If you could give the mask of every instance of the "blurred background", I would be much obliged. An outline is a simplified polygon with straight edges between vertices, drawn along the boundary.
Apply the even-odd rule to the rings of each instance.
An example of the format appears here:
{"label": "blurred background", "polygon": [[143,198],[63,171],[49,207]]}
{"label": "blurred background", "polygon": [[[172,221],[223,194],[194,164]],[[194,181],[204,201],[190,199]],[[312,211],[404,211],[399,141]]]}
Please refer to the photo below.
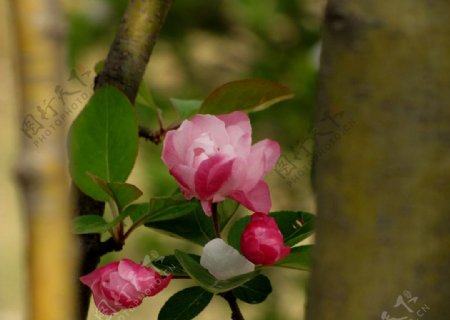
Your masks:
{"label": "blurred background", "polygon": [[[170,12],[147,68],[145,78],[167,125],[177,120],[177,114],[170,105],[169,98],[202,99],[214,88],[228,81],[246,78],[265,78],[283,83],[295,91],[295,98],[278,104],[271,108],[251,115],[254,142],[268,137],[279,141],[282,148],[282,160],[288,167],[279,168],[268,176],[273,202],[273,211],[286,210],[301,210],[314,212],[314,202],[309,179],[310,166],[307,154],[311,146],[310,134],[314,103],[315,84],[320,50],[319,35],[321,17],[325,0],[245,0],[235,1],[215,0],[211,1],[176,1]],[[0,1],[0,111],[0,216],[0,319],[14,320],[25,318],[26,296],[26,249],[24,240],[26,228],[21,210],[22,200],[14,179],[14,165],[17,156],[23,118],[19,120],[15,69],[13,65],[14,29],[7,1]],[[73,71],[83,74],[84,84],[75,84],[77,90],[91,94],[95,63],[105,58],[122,14],[127,4],[125,0],[82,0],[64,3],[67,26],[67,70],[64,79],[70,79]],[[267,273],[273,284],[273,292],[264,303],[257,305],[240,304],[246,319],[269,320],[303,319],[306,286],[308,274],[304,272],[277,269]],[[168,194],[177,187],[160,160],[161,148],[141,140],[139,158],[130,180],[145,191],[145,196]],[[146,256],[154,257],[170,254],[175,247],[199,253],[200,248],[142,228],[130,237],[123,252],[105,255],[102,264],[125,256],[139,262]],[[175,280],[161,295],[144,301],[140,308],[119,313],[114,319],[156,319],[159,310],[168,297],[183,288],[192,285],[189,280]],[[197,319],[229,319],[229,311],[224,299],[216,298]],[[54,92],[42,92],[42,99],[49,99]],[[93,308],[89,319],[98,319]],[[155,126],[154,119],[148,118],[149,126]],[[80,106],[71,116],[80,111]]]}

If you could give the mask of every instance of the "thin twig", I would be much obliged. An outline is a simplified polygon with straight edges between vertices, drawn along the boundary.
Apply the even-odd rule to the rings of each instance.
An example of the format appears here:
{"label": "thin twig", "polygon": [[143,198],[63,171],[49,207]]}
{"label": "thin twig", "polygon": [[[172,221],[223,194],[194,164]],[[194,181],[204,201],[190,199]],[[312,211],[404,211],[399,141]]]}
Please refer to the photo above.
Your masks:
{"label": "thin twig", "polygon": [[160,129],[156,131],[152,131],[151,129],[141,126],[139,126],[139,132],[138,130],[139,137],[143,138],[157,145],[162,142],[164,138],[166,133],[171,130],[176,130],[181,125],[178,123],[176,123],[166,128],[162,127],[160,127]]}
{"label": "thin twig", "polygon": [[237,300],[233,293],[230,291],[227,292],[219,294],[221,296],[227,301],[232,312],[231,317],[232,320],[245,320],[241,312],[238,303],[237,305]]}
{"label": "thin twig", "polygon": [[217,203],[212,203],[211,207],[212,215],[214,226],[215,233],[217,238],[221,238],[219,221],[218,212],[218,207]]}
{"label": "thin twig", "polygon": [[142,126],[139,126],[139,137],[143,138],[157,145],[162,141],[164,133],[163,129],[161,129],[155,132],[149,129]]}

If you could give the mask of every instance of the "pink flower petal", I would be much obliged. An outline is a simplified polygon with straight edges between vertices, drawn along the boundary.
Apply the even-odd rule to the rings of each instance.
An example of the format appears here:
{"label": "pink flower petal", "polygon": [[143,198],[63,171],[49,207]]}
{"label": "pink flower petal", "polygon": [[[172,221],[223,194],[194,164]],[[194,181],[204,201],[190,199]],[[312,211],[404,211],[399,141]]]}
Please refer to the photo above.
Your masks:
{"label": "pink flower petal", "polygon": [[178,164],[179,165],[175,165],[170,171],[170,174],[176,179],[182,189],[185,196],[185,197],[189,199],[188,195],[192,195],[192,193],[195,189],[194,181],[195,173],[195,169],[189,166]]}
{"label": "pink flower petal", "polygon": [[161,291],[167,287],[171,280],[173,276],[172,274],[168,275],[169,276],[159,278],[153,284],[149,284],[145,291],[144,292],[146,296],[153,296],[157,294]]}
{"label": "pink flower petal", "polygon": [[214,142],[219,146],[225,145],[229,143],[227,132],[225,129],[225,123],[217,117],[210,115],[204,115],[198,114],[191,117],[191,122],[196,128],[202,132],[207,132],[211,137]]}
{"label": "pink flower petal", "polygon": [[80,281],[84,284],[90,287],[91,287],[96,283],[101,280],[102,276],[116,270],[119,263],[120,262],[113,262],[97,269],[86,275],[80,277]]}
{"label": "pink flower petal", "polygon": [[[227,180],[225,181],[221,187],[216,193],[215,199],[218,199],[227,197],[231,194],[236,190],[239,190],[242,186],[247,173],[247,164],[246,160],[240,157],[235,157],[233,163],[232,168]],[[218,202],[217,200],[213,202]]]}
{"label": "pink flower petal", "polygon": [[113,302],[106,299],[100,295],[94,293],[93,296],[94,302],[98,310],[102,313],[106,315],[111,315],[121,310],[121,306],[116,306]]}
{"label": "pink flower petal", "polygon": [[195,138],[201,134],[201,131],[197,128],[189,121],[185,120],[180,126],[177,130],[172,130],[167,132],[163,144],[162,159],[170,170],[175,164],[184,163],[186,152],[190,144]]}
{"label": "pink flower petal", "polygon": [[239,202],[250,210],[257,212],[266,213],[270,212],[271,205],[271,201],[269,189],[267,184],[262,180],[253,188],[249,191],[244,191],[240,190],[233,192],[229,197],[233,199],[238,202]]}
{"label": "pink flower petal", "polygon": [[235,126],[237,126],[243,130],[243,132],[248,133],[251,137],[252,130],[249,117],[246,113],[239,111],[238,111],[227,114],[216,116],[224,122],[226,127]]}
{"label": "pink flower petal", "polygon": [[137,264],[132,261],[127,259],[122,259],[118,267],[118,272],[120,276],[124,279],[128,281],[134,286],[137,291],[142,291],[142,284],[146,282],[152,282],[155,278],[156,272],[139,264]]}
{"label": "pink flower petal", "polygon": [[227,160],[222,154],[218,154],[202,162],[198,168],[195,174],[195,190],[198,195],[201,199],[210,199],[222,186],[228,179],[230,177],[233,165],[233,160]]}
{"label": "pink flower petal", "polygon": [[184,120],[180,126],[177,130],[171,130],[167,132],[164,141],[163,146],[162,159],[170,169],[174,165],[180,163],[187,164],[186,160],[187,152],[192,142],[201,136],[202,132],[200,128],[196,126],[189,120]]}
{"label": "pink flower petal", "polygon": [[145,296],[138,292],[131,282],[124,279],[120,276],[118,272],[114,272],[116,273],[111,273],[110,278],[110,287],[109,285],[110,292],[117,304],[124,306],[128,308],[132,306],[133,301],[140,301]]}
{"label": "pink flower petal", "polygon": [[261,180],[264,175],[274,167],[280,155],[280,148],[278,143],[272,140],[266,139],[259,142],[252,146],[250,155],[248,159],[249,164],[248,169],[246,187],[252,187],[257,181]]}
{"label": "pink flower petal", "polygon": [[212,214],[211,201],[207,200],[208,201],[201,201],[201,205],[206,215],[210,217]]}
{"label": "pink flower petal", "polygon": [[176,135],[176,131],[170,131],[166,133],[163,145],[163,148],[161,158],[166,165],[169,169],[169,170],[175,165],[183,162],[183,159],[178,156],[178,153],[175,148],[174,141]]}

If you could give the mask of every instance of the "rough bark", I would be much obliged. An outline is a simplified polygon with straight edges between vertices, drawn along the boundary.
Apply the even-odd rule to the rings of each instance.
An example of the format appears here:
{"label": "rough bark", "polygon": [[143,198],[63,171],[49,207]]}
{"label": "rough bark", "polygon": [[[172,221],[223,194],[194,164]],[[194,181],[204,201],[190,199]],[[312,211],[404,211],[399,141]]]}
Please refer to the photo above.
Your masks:
{"label": "rough bark", "polygon": [[[315,168],[315,188],[317,193],[318,217],[317,239],[306,319],[317,320],[342,319],[380,319],[392,317],[398,319],[450,319],[448,303],[450,296],[450,200],[450,26],[448,18],[450,2],[446,0],[427,1],[413,0],[379,1],[330,0],[327,7],[323,34],[323,48],[319,87]],[[332,135],[324,133],[330,129],[330,122],[323,120],[323,114],[337,112],[343,112],[335,119],[341,127],[335,126]],[[413,312],[402,306],[394,307],[400,294]],[[406,290],[419,299],[408,303]],[[351,128],[347,130],[343,127],[351,123]]]}
{"label": "rough bark", "polygon": [[[56,86],[63,83],[64,65],[64,27],[58,1],[28,0],[19,0],[11,2],[16,34],[16,65],[18,101],[20,106],[21,149],[17,163],[17,176],[21,187],[25,217],[28,268],[27,295],[29,306],[27,311],[29,319],[46,320],[74,319],[74,300],[75,284],[72,277],[75,272],[76,250],[76,243],[71,231],[71,212],[64,149],[65,138],[62,132],[51,131],[47,124],[40,127],[34,122],[31,128],[26,125],[35,121],[42,121],[37,111],[38,106],[51,115],[62,114],[63,106],[57,98],[51,104],[51,110],[41,101],[52,98]],[[36,147],[32,134],[46,139]]]}
{"label": "rough bark", "polygon": [[[108,54],[103,70],[95,80],[95,90],[106,84],[115,86],[125,94],[132,103],[134,103],[138,90],[157,37],[174,0],[130,0]],[[99,235],[90,234],[80,236],[81,250],[80,268],[77,276],[84,275],[94,270],[99,262],[102,255],[108,252],[121,249],[122,245],[113,241],[101,242]],[[96,201],[83,193],[74,185],[74,195],[76,199],[76,215],[93,214],[103,215],[104,203]],[[80,283],[78,292],[79,300],[78,319],[85,319],[88,313],[90,297],[90,288]]]}

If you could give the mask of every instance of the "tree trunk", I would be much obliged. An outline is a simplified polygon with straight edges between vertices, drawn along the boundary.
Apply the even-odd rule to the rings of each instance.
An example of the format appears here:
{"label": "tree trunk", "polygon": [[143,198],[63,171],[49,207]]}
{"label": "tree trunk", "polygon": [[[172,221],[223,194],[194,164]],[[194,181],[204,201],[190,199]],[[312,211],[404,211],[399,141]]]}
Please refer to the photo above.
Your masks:
{"label": "tree trunk", "polygon": [[18,85],[19,102],[21,107],[19,115],[21,134],[21,148],[17,165],[17,173],[22,190],[27,234],[28,285],[27,296],[29,304],[28,319],[49,320],[74,319],[74,298],[75,284],[72,277],[75,272],[76,246],[71,230],[71,212],[64,149],[65,139],[62,128],[64,121],[61,117],[64,113],[63,106],[55,93],[55,89],[64,83],[64,27],[58,1],[46,0],[17,0],[11,2],[15,20],[17,48],[16,72],[19,76]]}
{"label": "tree trunk", "polygon": [[421,319],[450,320],[450,232],[450,25],[448,17],[450,6],[449,0],[406,0],[384,1],[330,0],[327,7],[323,35],[323,49],[318,98],[314,182],[317,193],[318,213],[317,239],[306,319],[315,320],[344,319]]}

